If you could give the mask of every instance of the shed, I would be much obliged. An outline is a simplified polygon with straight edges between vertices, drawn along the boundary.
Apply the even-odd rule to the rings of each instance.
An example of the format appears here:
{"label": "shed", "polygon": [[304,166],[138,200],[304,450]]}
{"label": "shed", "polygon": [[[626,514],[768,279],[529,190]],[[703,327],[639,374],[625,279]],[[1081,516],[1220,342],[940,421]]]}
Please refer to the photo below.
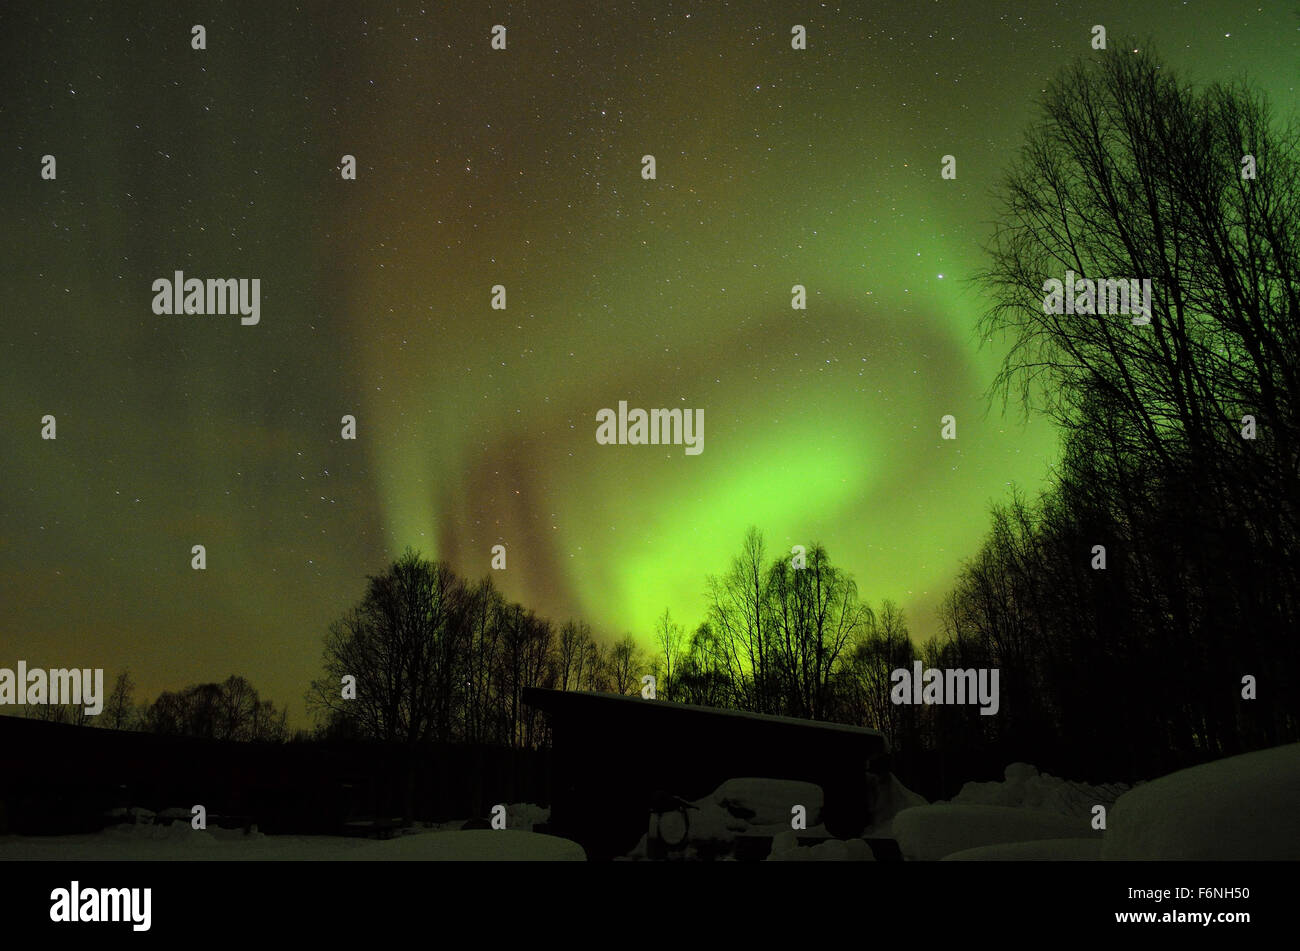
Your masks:
{"label": "shed", "polygon": [[546,830],[579,841],[592,859],[607,859],[630,852],[646,829],[651,803],[667,795],[694,801],[712,792],[725,780],[738,777],[766,777],[818,783],[824,793],[823,819],[830,834],[844,838],[860,835],[870,820],[878,782],[888,783],[888,743],[880,731],[832,723],[750,713],[611,694],[525,688],[523,701],[545,712],[552,731],[551,817]]}

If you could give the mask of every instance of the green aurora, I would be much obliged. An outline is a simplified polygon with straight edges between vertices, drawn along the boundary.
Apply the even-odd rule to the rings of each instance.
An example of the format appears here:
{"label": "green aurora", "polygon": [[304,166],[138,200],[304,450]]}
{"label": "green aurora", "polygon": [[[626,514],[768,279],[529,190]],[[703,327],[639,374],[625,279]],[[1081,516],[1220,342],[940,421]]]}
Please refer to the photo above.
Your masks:
{"label": "green aurora", "polygon": [[[705,617],[706,576],[724,571],[751,523],[764,531],[771,556],[817,541],[855,577],[866,600],[897,600],[918,639],[936,632],[935,608],[986,531],[990,503],[1043,485],[1058,444],[1050,425],[990,411],[984,395],[1002,354],[974,336],[985,301],[974,283],[996,208],[994,194],[1048,77],[1087,49],[1091,24],[1104,23],[1113,37],[1152,35],[1169,65],[1195,80],[1249,75],[1282,111],[1295,103],[1297,21],[1281,4],[1034,5],[1032,15],[989,2],[814,5],[775,15],[770,4],[662,4],[557,11],[546,5],[306,14],[241,3],[217,12],[78,9],[9,14],[5,264],[6,306],[0,520],[0,640],[10,661],[133,669],[141,696],[238,672],[299,716],[327,625],[361,597],[364,583],[409,544],[475,578],[488,573],[492,545],[505,544],[509,566],[492,576],[507,594],[557,621],[581,616],[606,638],[632,632],[648,649],[654,620],[666,607],[690,629]],[[195,277],[260,277],[262,322],[152,315],[150,282],[180,267]],[[704,448],[597,445],[596,411],[618,405],[704,409]],[[208,50],[188,48],[192,22],[207,22]],[[508,50],[488,49],[491,24],[508,24]],[[808,25],[809,49],[790,50],[790,24]],[[41,182],[38,161],[56,153],[58,181]],[[339,179],[341,155],[357,155],[357,181]],[[58,440],[38,438],[43,414],[57,415]],[[192,544],[207,546],[208,570],[190,570]],[[339,439],[342,415],[357,416],[358,440]],[[641,155],[656,155],[657,180],[641,180]],[[958,179],[940,179],[942,155],[956,155]],[[807,310],[790,309],[793,284],[807,287]],[[507,310],[488,306],[494,284],[507,287]],[[939,438],[943,415],[956,416],[958,439]]]}

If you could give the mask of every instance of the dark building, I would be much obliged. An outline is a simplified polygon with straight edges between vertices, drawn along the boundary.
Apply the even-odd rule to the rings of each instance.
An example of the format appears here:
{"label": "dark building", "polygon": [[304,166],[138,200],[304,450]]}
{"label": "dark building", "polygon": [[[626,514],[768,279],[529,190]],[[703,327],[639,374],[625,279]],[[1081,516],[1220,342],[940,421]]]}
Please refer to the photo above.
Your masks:
{"label": "dark building", "polygon": [[579,841],[592,859],[608,859],[630,851],[646,831],[650,805],[668,795],[692,801],[709,794],[728,778],[755,777],[802,780],[819,784],[824,792],[823,820],[829,833],[843,839],[860,835],[870,822],[877,781],[888,783],[888,742],[879,731],[830,723],[746,713],[618,695],[526,688],[524,701],[546,712],[552,731],[551,819],[547,831]]}

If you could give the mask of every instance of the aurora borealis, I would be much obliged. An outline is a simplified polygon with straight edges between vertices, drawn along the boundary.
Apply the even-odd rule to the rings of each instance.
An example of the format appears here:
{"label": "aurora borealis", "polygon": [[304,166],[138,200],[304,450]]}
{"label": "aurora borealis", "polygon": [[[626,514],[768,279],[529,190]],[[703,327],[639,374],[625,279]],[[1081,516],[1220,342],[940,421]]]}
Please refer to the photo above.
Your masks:
{"label": "aurora borealis", "polygon": [[[1269,3],[1011,4],[1007,3],[404,4],[387,10],[243,3],[5,9],[4,339],[0,391],[0,634],[7,662],[133,670],[141,695],[239,672],[299,716],[326,627],[407,544],[475,579],[489,572],[490,547],[505,544],[509,564],[493,578],[508,595],[558,622],[580,616],[607,639],[630,632],[649,648],[653,621],[666,608],[691,629],[703,618],[706,575],[724,571],[751,523],[765,532],[770,555],[819,540],[868,600],[896,599],[919,639],[935,631],[934,609],[987,528],[989,503],[1041,483],[1057,446],[1052,428],[988,409],[984,394],[1001,354],[975,340],[975,322],[987,305],[974,283],[997,204],[993,195],[1047,78],[1088,50],[1092,24],[1106,25],[1115,56],[1124,35],[1152,36],[1168,64],[1193,80],[1248,75],[1280,109],[1294,109],[1298,18],[1290,5]],[[201,277],[261,279],[261,320],[152,313],[152,281],[178,270]],[[634,406],[704,409],[706,448],[597,445],[596,412],[623,400]],[[791,25],[807,26],[808,49],[791,50]],[[207,26],[207,50],[190,49],[193,23]],[[191,571],[191,545],[206,545],[207,569]],[[507,49],[491,50],[489,30],[507,25]],[[343,415],[356,415],[358,439],[339,438]],[[939,439],[943,415],[956,416],[958,439]],[[356,155],[357,180],[340,178],[342,155]],[[39,176],[43,154],[58,158],[54,182]],[[807,310],[791,309],[792,285],[807,287]],[[957,179],[940,179],[943,155],[956,156]],[[40,439],[45,414],[57,417],[57,440]],[[656,156],[656,180],[641,178],[644,154]],[[489,306],[496,284],[507,288],[506,310]]]}

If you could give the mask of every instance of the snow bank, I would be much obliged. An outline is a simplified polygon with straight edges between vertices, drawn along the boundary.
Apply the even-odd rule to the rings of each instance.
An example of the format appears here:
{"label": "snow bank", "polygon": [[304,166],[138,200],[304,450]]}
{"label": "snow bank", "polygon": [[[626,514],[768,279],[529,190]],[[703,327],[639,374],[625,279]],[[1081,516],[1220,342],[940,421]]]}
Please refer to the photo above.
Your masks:
{"label": "snow bank", "polygon": [[394,829],[395,838],[379,841],[349,836],[309,835],[264,835],[252,824],[249,830],[220,828],[221,815],[208,814],[206,830],[193,830],[191,809],[175,805],[157,813],[140,807],[111,809],[104,816],[118,822],[98,833],[63,836],[0,836],[0,860],[79,861],[117,860],[172,861],[338,861],[585,861],[585,852],[579,844],[559,837],[533,833],[534,826],[548,822],[551,810],[528,802],[506,805],[506,830],[462,830],[463,820]]}
{"label": "snow bank", "polygon": [[506,811],[507,820],[506,824],[508,830],[531,832],[536,825],[544,824],[549,821],[550,809],[528,803],[507,804]]}
{"label": "snow bank", "polygon": [[687,813],[689,823],[687,857],[713,857],[733,849],[736,837],[741,834],[774,834],[790,829],[793,805],[803,805],[807,811],[807,822],[810,829],[820,830],[823,793],[818,785],[798,780],[751,778],[733,778],[719,786],[713,793],[694,802]]}
{"label": "snow bank", "polygon": [[906,809],[896,815],[890,827],[905,860],[937,860],[956,852],[984,846],[1040,840],[1073,838],[1090,829],[1087,820],[1069,817],[1045,810],[1000,806],[938,804]]}
{"label": "snow bank", "polygon": [[1130,788],[1123,784],[1110,784],[1098,786],[1064,780],[1038,771],[1035,767],[1022,763],[1013,763],[1004,769],[1005,782],[967,782],[952,800],[952,804],[1016,807],[1038,809],[1074,817],[1091,817],[1092,807],[1097,804],[1109,805]]}
{"label": "snow bank", "polygon": [[213,828],[200,832],[181,822],[170,825],[121,825],[97,834],[45,837],[0,836],[0,860],[67,861],[137,860],[148,861],[339,861],[585,861],[585,852],[577,842],[527,831],[495,830],[417,832],[382,841],[340,836],[274,836]]}
{"label": "snow bank", "polygon": [[898,784],[899,791],[890,790],[890,798],[910,797],[921,802],[899,810],[891,821],[879,824],[872,834],[892,836],[898,841],[905,860],[936,860],[962,853],[961,860],[1038,859],[1074,860],[1099,857],[1101,834],[1091,829],[1092,807],[1100,803],[1108,807],[1129,788],[1121,784],[1095,786],[1056,778],[1022,762],[1007,766],[1003,782],[967,782],[950,802],[941,800],[927,807],[922,799]]}
{"label": "snow bank", "polygon": [[430,834],[410,835],[382,841],[368,841],[364,847],[353,850],[342,857],[358,861],[586,861],[586,853],[578,843],[555,836],[506,829],[502,830],[468,830]]}
{"label": "snow bank", "polygon": [[813,783],[793,780],[758,778],[733,778],[725,782],[697,805],[711,802],[742,823],[742,827],[789,826],[794,804],[803,805],[807,811],[807,820],[810,825],[820,823],[824,797],[821,787]]}
{"label": "snow bank", "polygon": [[1300,744],[1292,744],[1224,759],[1173,773],[1139,786],[1121,796],[1110,811],[1102,849],[1103,859],[1130,860],[1300,860]]}
{"label": "snow bank", "polygon": [[[820,786],[810,782],[770,778],[745,777],[729,779],[708,795],[688,804],[685,812],[688,823],[686,844],[677,857],[689,860],[723,860],[731,858],[735,850],[737,838],[742,835],[778,835],[791,829],[792,806],[801,805],[806,809],[807,835],[826,835],[821,822],[824,795]],[[623,857],[629,860],[646,860],[650,854],[648,836],[643,836],[636,846]]]}
{"label": "snow bank", "polygon": [[[792,805],[805,805],[810,832],[820,832],[823,792],[817,784],[799,781],[750,777],[729,779],[709,795],[695,801],[687,812],[689,825],[687,846],[683,853],[686,859],[723,857],[733,850],[737,836],[743,834],[774,834],[790,829]],[[638,856],[645,851],[641,845],[631,854]]]}
{"label": "snow bank", "polygon": [[1101,858],[1102,842],[1101,838],[1064,838],[996,844],[963,850],[944,856],[942,861],[1095,861]]}
{"label": "snow bank", "polygon": [[247,834],[240,830],[225,830],[211,827],[204,831],[193,830],[188,824],[176,823],[169,826],[151,825],[121,825],[93,834],[61,836],[0,836],[0,861],[21,860],[50,861],[184,861],[333,860],[346,857],[346,853],[366,845],[368,840],[330,836],[268,836],[258,832]]}
{"label": "snow bank", "polygon": [[874,856],[867,842],[862,839],[841,840],[831,839],[813,846],[799,846],[795,832],[787,830],[774,837],[771,852],[766,861],[803,861],[807,862],[826,861],[875,861]]}

